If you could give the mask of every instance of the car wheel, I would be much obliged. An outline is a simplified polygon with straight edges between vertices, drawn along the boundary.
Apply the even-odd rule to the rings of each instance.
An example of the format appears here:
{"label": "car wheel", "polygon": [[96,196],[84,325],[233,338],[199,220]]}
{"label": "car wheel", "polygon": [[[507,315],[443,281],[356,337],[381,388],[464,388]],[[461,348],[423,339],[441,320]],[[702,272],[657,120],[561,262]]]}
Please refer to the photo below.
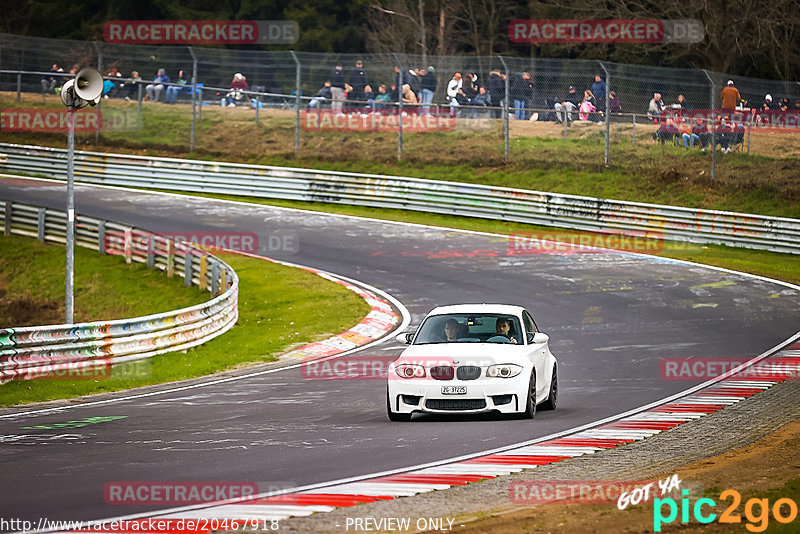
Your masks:
{"label": "car wheel", "polygon": [[531,377],[529,382],[528,393],[526,398],[526,402],[525,409],[522,413],[522,418],[527,419],[534,419],[536,412],[536,381],[535,372],[532,372]]}
{"label": "car wheel", "polygon": [[392,412],[391,404],[388,391],[387,392],[387,414],[390,421],[395,422],[407,422],[411,420],[411,414]]}
{"label": "car wheel", "polygon": [[541,404],[541,409],[546,410],[555,410],[557,406],[558,398],[558,382],[557,367],[554,365],[552,377],[550,386],[549,395],[546,401]]}

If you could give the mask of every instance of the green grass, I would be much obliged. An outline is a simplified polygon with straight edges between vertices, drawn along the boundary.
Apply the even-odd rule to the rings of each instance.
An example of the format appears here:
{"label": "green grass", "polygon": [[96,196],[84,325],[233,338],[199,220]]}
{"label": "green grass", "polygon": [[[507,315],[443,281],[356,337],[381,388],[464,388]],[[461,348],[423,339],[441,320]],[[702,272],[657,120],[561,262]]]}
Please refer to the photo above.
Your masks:
{"label": "green grass", "polygon": [[[225,256],[224,260],[232,266],[240,277],[239,319],[235,327],[225,334],[187,352],[162,355],[140,362],[132,362],[114,367],[109,377],[101,379],[13,381],[0,386],[0,405],[10,405],[73,397],[186,379],[273,360],[291,348],[341,332],[359,322],[369,311],[369,306],[357,295],[338,284],[332,283],[312,273],[258,259],[238,256]],[[200,297],[198,289],[183,288],[177,280],[167,280],[162,272],[149,272],[141,266],[127,266],[117,258],[102,257],[88,250],[76,249],[78,271],[88,272],[83,252],[102,261],[98,265],[95,283],[108,300],[138,301],[137,307],[129,308],[141,315],[153,312],[150,297],[156,298],[164,307],[163,311],[182,307],[181,293]],[[43,256],[50,253],[63,259],[64,248],[55,246],[40,247],[35,241],[24,238],[0,238],[0,242],[22,240],[12,246],[19,256]],[[124,287],[111,294],[105,277],[110,274],[113,279],[136,280],[136,284],[124,284],[138,295],[135,299],[128,296]],[[35,277],[39,282],[50,276],[53,285],[58,285],[61,274],[44,272]],[[139,280],[150,275],[154,276],[154,285],[143,291],[147,283]],[[0,271],[7,281],[11,279],[4,267]],[[169,290],[172,285],[176,286],[174,296]],[[117,261],[119,265],[111,265],[108,261]]]}
{"label": "green grass", "polygon": [[[81,149],[262,164],[417,177],[645,202],[800,218],[800,137],[791,133],[753,136],[753,153],[767,155],[718,154],[716,179],[710,177],[710,153],[654,143],[649,135],[654,125],[639,125],[636,145],[630,144],[630,125],[612,124],[611,164],[605,165],[602,129],[596,127],[571,127],[567,141],[549,124],[516,125],[513,121],[509,163],[503,160],[503,142],[499,125],[478,131],[462,125],[454,132],[407,133],[404,138],[404,159],[397,162],[397,135],[393,133],[329,133],[301,132],[300,158],[294,156],[294,114],[286,110],[262,110],[259,124],[255,125],[253,110],[206,107],[197,123],[196,149],[189,152],[191,106],[144,103],[142,129],[137,132],[104,132],[96,146],[94,134],[77,134],[77,147]],[[0,141],[65,146],[64,133],[0,133]],[[53,98],[23,94],[23,103],[9,102],[9,93],[3,94],[3,107],[62,106]],[[110,100],[102,102],[104,107],[136,113],[136,104]]]}

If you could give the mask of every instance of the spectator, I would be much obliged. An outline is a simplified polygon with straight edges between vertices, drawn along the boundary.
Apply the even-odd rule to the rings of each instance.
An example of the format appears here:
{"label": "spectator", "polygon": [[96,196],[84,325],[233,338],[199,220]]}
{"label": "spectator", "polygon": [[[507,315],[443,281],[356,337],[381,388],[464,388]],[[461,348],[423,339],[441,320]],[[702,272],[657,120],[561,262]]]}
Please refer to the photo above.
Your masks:
{"label": "spectator", "polygon": [[596,116],[594,112],[598,110],[594,96],[591,90],[584,90],[584,97],[580,105],[579,110],[580,110],[579,117],[580,120],[587,120],[592,119]]}
{"label": "spectator", "polygon": [[478,76],[473,73],[466,73],[463,79],[462,88],[464,95],[469,102],[469,103],[465,105],[469,105],[474,97],[478,94],[478,83],[477,85]]}
{"label": "spectator", "polygon": [[[481,86],[479,89],[478,94],[472,100],[472,105],[480,108],[487,107],[491,105],[491,96],[485,87]],[[474,109],[472,116],[474,118],[485,118],[488,114],[482,110]]]}
{"label": "spectator", "polygon": [[731,152],[733,146],[736,142],[736,135],[733,124],[728,117],[724,116],[720,126],[717,131],[716,135],[719,141],[719,145],[722,152],[727,153]]}
{"label": "spectator", "polygon": [[449,82],[447,88],[447,94],[450,105],[450,112],[451,116],[455,116],[455,109],[459,104],[457,100],[458,93],[461,89],[463,85],[462,75],[457,72]]}
{"label": "spectator", "polygon": [[372,105],[375,101],[375,95],[370,85],[365,85],[363,93],[363,100],[367,103],[362,106],[362,112],[364,113],[368,112],[372,110]]}
{"label": "spectator", "polygon": [[170,79],[163,68],[160,68],[150,84],[146,86],[147,95],[149,100],[153,102],[158,101],[164,88],[164,84],[170,82]]}
{"label": "spectator", "polygon": [[691,128],[691,131],[682,134],[683,145],[686,148],[694,146],[695,142],[699,141],[704,151],[710,140],[711,135],[702,117],[697,117]]}
{"label": "spectator", "polygon": [[764,103],[762,105],[762,109],[766,111],[779,109],[778,108],[778,106],[773,102],[773,98],[770,94],[766,94],[765,97]]}
{"label": "spectator", "polygon": [[681,110],[687,110],[689,109],[686,103],[684,94],[679,94],[677,97],[676,102],[668,106],[672,109]]}
{"label": "spectator", "polygon": [[618,114],[622,112],[622,108],[621,103],[614,90],[609,93],[609,113],[614,113]]}
{"label": "spectator", "polygon": [[499,108],[498,109],[492,109],[491,114],[492,118],[500,118],[501,112],[500,106],[505,98],[505,75],[496,70],[490,72],[486,87],[490,97],[491,105]]}
{"label": "spectator", "polygon": [[344,75],[341,64],[337,64],[330,75],[332,102],[332,109],[334,113],[342,113],[343,103],[345,99],[345,82]]}
{"label": "spectator", "polygon": [[661,114],[663,110],[664,105],[660,93],[654,93],[653,99],[649,103],[647,115],[649,119],[657,119]]}
{"label": "spectator", "polygon": [[526,120],[527,116],[527,108],[533,97],[533,84],[530,78],[530,74],[526,72],[517,73],[512,81],[510,91],[512,100],[513,98],[515,119],[520,120]]}
{"label": "spectator", "polygon": [[731,111],[735,110],[736,106],[741,99],[741,96],[738,90],[735,86],[733,80],[728,80],[726,87],[722,89],[720,96],[721,96],[721,109],[724,110]]}
{"label": "spectator", "polygon": [[410,84],[407,83],[402,86],[402,102],[404,106],[413,106],[412,113],[415,113],[417,109],[416,106],[418,102],[416,95],[411,88]]}
{"label": "spectator", "polygon": [[309,109],[315,109],[320,108],[324,101],[332,99],[331,85],[331,81],[326,80],[323,86],[316,94],[309,103]]}
{"label": "spectator", "polygon": [[595,105],[597,110],[604,113],[606,111],[605,108],[606,92],[607,88],[606,84],[600,74],[596,74],[594,83],[592,83],[591,88],[591,92],[593,93],[595,100]]}
{"label": "spectator", "polygon": [[794,104],[794,106],[793,110],[800,110],[800,99],[797,99]]}
{"label": "spectator", "polygon": [[166,103],[176,103],[177,99],[178,93],[185,88],[187,81],[184,70],[180,69],[178,74],[178,78],[174,82],[180,85],[172,85],[167,87],[166,92],[166,97],[165,99]]}
{"label": "spectator", "polygon": [[355,107],[357,109],[363,107],[363,103],[366,99],[364,93],[365,88],[369,83],[367,76],[363,67],[363,60],[357,60],[354,67],[350,73],[348,84],[351,88],[347,95],[347,99],[352,102],[356,102]]}
{"label": "spectator", "polygon": [[385,84],[381,84],[378,89],[378,92],[375,98],[374,110],[382,112],[383,109],[387,107],[388,103],[391,102],[391,94],[387,91],[387,87]]}
{"label": "spectator", "polygon": [[[57,82],[58,82],[57,77],[50,75],[41,78],[42,94],[54,93]],[[63,69],[54,63],[49,70],[50,73],[62,73]]]}
{"label": "spectator", "polygon": [[[554,108],[556,111],[556,121],[560,123],[566,118],[567,121],[573,120],[571,113],[579,108],[581,101],[580,97],[576,91],[576,87],[571,85],[568,90],[568,94],[566,98],[560,102],[555,103]],[[562,114],[561,112],[567,112]]]}
{"label": "spectator", "polygon": [[424,69],[415,69],[413,68],[408,70],[408,76],[406,82],[417,97],[418,101],[422,100],[421,99],[422,87],[421,82],[424,75]]}
{"label": "spectator", "polygon": [[235,73],[229,88],[229,90],[225,97],[220,100],[221,105],[223,106],[235,107],[237,103],[245,101],[245,91],[249,90],[249,86],[244,75],[240,73]]}
{"label": "spectator", "polygon": [[422,115],[430,115],[430,104],[432,103],[437,87],[437,80],[435,74],[435,70],[433,66],[429,66],[421,81],[422,93]]}
{"label": "spectator", "polygon": [[[103,90],[102,92],[103,98],[107,99],[116,94],[117,82],[113,80],[117,78],[121,78],[121,75],[116,68],[112,68],[103,83]],[[120,87],[124,84],[120,83]],[[108,78],[114,78],[112,79],[106,79]]]}
{"label": "spectator", "polygon": [[676,124],[672,117],[668,117],[665,123],[662,123],[658,130],[652,134],[654,140],[658,140],[662,144],[668,140],[674,140],[680,133]]}
{"label": "spectator", "polygon": [[139,86],[143,81],[138,72],[139,71],[132,71],[131,77],[125,80],[121,87],[124,87],[126,92],[125,100],[130,100],[134,98],[138,100],[138,91]]}
{"label": "spectator", "polygon": [[784,98],[779,101],[778,106],[781,111],[787,111],[792,108],[789,100],[788,98]]}

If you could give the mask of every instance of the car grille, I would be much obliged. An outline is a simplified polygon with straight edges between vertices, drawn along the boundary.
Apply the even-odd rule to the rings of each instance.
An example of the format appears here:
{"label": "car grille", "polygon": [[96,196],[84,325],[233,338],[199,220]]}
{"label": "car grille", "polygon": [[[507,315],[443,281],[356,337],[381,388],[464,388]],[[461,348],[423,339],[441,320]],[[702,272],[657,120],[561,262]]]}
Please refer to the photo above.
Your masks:
{"label": "car grille", "polygon": [[486,407],[486,403],[484,399],[430,399],[425,402],[426,408],[434,410],[474,410],[483,409]]}
{"label": "car grille", "polygon": [[454,368],[450,366],[435,366],[430,368],[430,373],[431,377],[437,380],[453,380],[454,376]]}
{"label": "car grille", "polygon": [[459,380],[475,380],[481,376],[481,368],[477,366],[459,366],[456,371],[456,375]]}

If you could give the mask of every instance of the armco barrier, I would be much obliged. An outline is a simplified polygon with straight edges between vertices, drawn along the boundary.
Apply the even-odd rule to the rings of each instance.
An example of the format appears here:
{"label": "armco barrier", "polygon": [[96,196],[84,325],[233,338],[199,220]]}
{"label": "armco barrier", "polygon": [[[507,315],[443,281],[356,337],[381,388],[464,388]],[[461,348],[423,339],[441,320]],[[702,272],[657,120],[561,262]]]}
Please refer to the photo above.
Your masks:
{"label": "armco barrier", "polygon": [[[734,246],[800,254],[800,220],[631,202],[435,180],[291,168],[87,152],[75,153],[75,179],[83,182],[169,190],[348,204],[374,207],[403,209],[510,221],[556,227]],[[66,178],[66,150],[4,143],[0,145],[0,171],[41,175]]]}
{"label": "armco barrier", "polygon": [[[76,220],[76,245],[97,249],[100,253],[122,255],[128,263],[139,262],[164,270],[169,275],[183,276],[185,285],[194,285],[211,292],[211,301],[187,308],[136,318],[102,322],[0,329],[0,382],[16,379],[29,379],[50,374],[61,376],[80,373],[81,369],[103,367],[122,362],[150,357],[157,354],[182,350],[201,344],[225,332],[235,324],[238,316],[238,277],[231,267],[204,251],[173,240],[114,223],[77,215]],[[46,242],[65,243],[66,216],[64,212],[0,200],[0,219],[5,235],[14,234],[32,237]]]}

